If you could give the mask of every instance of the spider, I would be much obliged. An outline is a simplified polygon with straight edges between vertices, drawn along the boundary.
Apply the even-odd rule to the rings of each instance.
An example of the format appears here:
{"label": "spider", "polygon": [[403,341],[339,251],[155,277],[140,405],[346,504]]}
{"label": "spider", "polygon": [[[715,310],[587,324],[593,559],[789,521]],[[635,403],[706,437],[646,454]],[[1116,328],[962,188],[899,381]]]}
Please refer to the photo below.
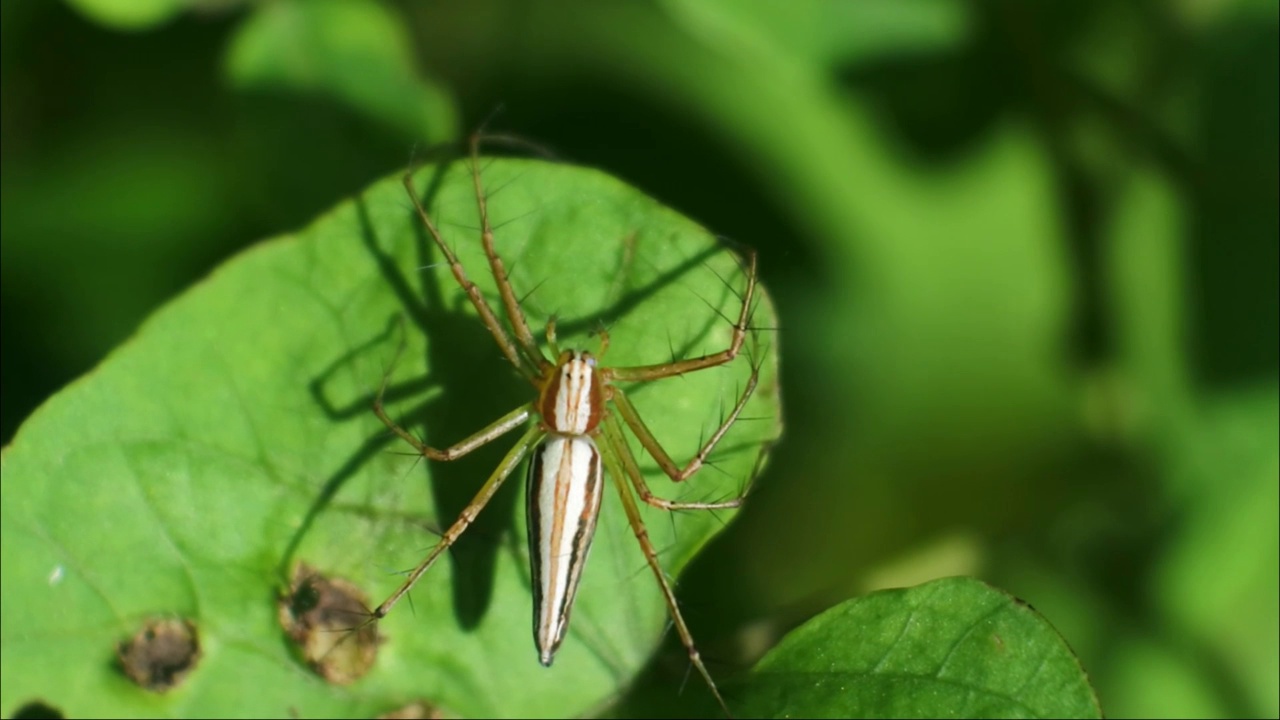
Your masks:
{"label": "spider", "polygon": [[663,510],[713,510],[739,507],[744,497],[717,502],[676,502],[658,497],[650,490],[624,434],[625,425],[671,480],[683,483],[695,474],[741,414],[758,383],[761,366],[753,361],[749,378],[733,408],[687,464],[679,465],[657,440],[626,393],[617,383],[654,381],[724,365],[738,358],[747,335],[757,282],[755,251],[744,250],[745,283],[729,346],[719,352],[658,364],[608,368],[599,363],[609,347],[608,331],[600,330],[599,353],[558,347],[554,317],[544,330],[551,357],[545,355],[535,340],[494,243],[478,162],[480,135],[470,138],[470,171],[478,206],[482,245],[510,327],[504,325],[445,240],[418,197],[410,171],[403,181],[418,216],[505,358],[533,386],[537,397],[453,446],[441,449],[430,447],[394,421],[384,408],[385,378],[372,408],[381,422],[428,460],[454,461],[520,427],[528,427],[437,544],[409,574],[401,586],[371,613],[374,621],[382,619],[460,537],[525,457],[531,455],[527,479],[527,510],[533,601],[533,635],[540,663],[549,667],[565,636],[581,576],[593,540],[603,496],[603,469],[607,469],[619,492],[627,518],[661,590],[672,621],[692,663],[726,714],[729,710],[697,649],[642,519],[636,499]]}

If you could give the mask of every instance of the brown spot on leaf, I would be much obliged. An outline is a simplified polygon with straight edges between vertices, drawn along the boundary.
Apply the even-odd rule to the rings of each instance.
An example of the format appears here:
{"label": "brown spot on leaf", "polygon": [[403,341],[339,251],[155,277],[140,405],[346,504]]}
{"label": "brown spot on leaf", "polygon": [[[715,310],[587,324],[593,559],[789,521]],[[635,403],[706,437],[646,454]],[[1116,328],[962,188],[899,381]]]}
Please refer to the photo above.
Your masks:
{"label": "brown spot on leaf", "polygon": [[117,658],[125,674],[141,687],[152,692],[163,693],[180,684],[199,661],[201,655],[195,624],[189,620],[174,618],[149,619],[132,638],[117,647]]}
{"label": "brown spot on leaf", "polygon": [[351,583],[340,578],[329,578],[304,563],[296,567],[290,591],[278,601],[278,616],[281,624],[299,655],[317,674],[332,684],[349,684],[366,674],[373,665],[380,639],[367,604],[367,597]]}

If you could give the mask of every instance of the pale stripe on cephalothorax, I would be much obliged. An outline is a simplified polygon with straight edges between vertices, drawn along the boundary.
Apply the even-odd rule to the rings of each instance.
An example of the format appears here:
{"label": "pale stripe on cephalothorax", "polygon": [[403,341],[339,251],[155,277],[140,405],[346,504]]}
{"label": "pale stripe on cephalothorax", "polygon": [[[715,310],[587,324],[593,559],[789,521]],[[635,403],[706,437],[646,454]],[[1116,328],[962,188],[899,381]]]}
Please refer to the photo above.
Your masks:
{"label": "pale stripe on cephalothorax", "polygon": [[527,499],[534,607],[533,620],[534,637],[541,664],[549,666],[563,639],[581,575],[596,527],[602,494],[601,459],[598,449],[589,437],[552,435],[536,450],[529,468]]}
{"label": "pale stripe on cephalothorax", "polygon": [[556,380],[553,386],[554,398],[551,417],[543,417],[552,431],[573,435],[581,435],[591,431],[593,423],[593,416],[598,416],[599,408],[594,406],[598,401],[597,378],[595,374],[595,360],[587,353],[572,351],[568,360],[561,363]]}

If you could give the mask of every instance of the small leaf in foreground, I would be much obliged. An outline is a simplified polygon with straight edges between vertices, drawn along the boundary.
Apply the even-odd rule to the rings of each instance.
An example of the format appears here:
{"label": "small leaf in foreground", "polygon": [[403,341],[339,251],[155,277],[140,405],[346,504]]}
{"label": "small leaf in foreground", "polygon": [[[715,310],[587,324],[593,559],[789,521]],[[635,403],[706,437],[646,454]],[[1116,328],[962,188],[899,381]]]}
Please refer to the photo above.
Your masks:
{"label": "small leaf in foreground", "polygon": [[844,603],[814,618],[790,634],[759,662],[742,691],[738,706],[746,716],[779,717],[1101,717],[1098,701],[1073,652],[1046,620],[1027,604],[972,578],[946,578],[912,588],[882,591]]}

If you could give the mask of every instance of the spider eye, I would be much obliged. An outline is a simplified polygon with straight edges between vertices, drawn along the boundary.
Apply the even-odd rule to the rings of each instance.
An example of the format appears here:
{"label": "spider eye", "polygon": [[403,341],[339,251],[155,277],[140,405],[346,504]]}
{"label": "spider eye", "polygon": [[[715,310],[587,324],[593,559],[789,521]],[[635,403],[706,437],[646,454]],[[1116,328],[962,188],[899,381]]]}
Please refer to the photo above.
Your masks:
{"label": "spider eye", "polygon": [[597,365],[597,361],[595,357],[589,352],[584,351],[581,355],[583,361],[587,363],[589,366],[594,367]]}

